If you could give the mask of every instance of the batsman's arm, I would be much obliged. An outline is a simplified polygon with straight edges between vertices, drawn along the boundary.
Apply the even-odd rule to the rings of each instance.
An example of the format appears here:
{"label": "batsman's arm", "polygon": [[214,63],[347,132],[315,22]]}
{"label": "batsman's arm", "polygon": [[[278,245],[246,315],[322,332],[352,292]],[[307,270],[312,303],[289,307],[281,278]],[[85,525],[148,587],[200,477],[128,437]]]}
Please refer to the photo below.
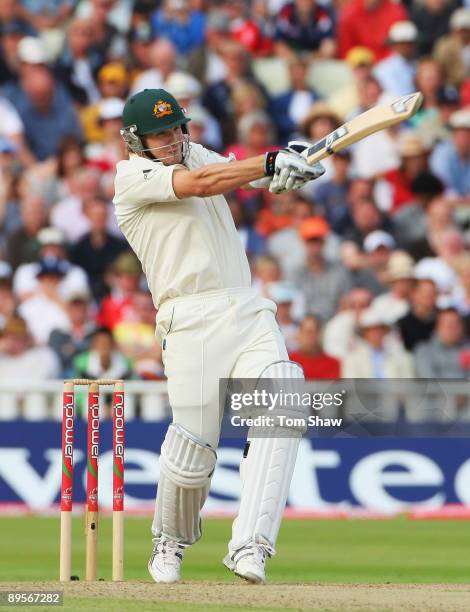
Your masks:
{"label": "batsman's arm", "polygon": [[173,188],[176,196],[180,199],[191,197],[206,197],[226,193],[247,183],[265,176],[265,155],[260,155],[246,160],[212,164],[193,170],[187,170],[182,167],[175,168],[173,175]]}
{"label": "batsman's arm", "polygon": [[308,164],[304,158],[295,151],[282,150],[269,152],[264,155],[251,158],[241,161],[234,161],[230,163],[219,163],[211,164],[195,170],[186,170],[179,166],[173,171],[173,189],[177,198],[181,199],[194,196],[203,197],[226,193],[264,177],[273,177],[276,187],[275,192],[292,189],[298,181],[304,182],[317,178],[325,171],[320,165],[312,166]]}

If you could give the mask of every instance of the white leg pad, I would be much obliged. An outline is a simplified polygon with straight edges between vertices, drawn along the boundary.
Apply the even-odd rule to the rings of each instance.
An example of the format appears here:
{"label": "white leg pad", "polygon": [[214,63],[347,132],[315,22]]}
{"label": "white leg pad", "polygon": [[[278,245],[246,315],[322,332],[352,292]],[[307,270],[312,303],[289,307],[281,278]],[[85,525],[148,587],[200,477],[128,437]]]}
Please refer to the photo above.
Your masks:
{"label": "white leg pad", "polygon": [[[240,474],[242,482],[242,489],[239,513],[233,524],[231,541],[229,545],[229,553],[236,551],[252,542],[265,545],[271,556],[275,553],[274,549],[288,494],[297,455],[298,447],[305,428],[269,427],[269,438],[264,430],[263,437],[253,437],[250,430],[246,449],[240,465]],[[286,379],[292,378],[292,391],[298,389],[298,379],[304,379],[302,368],[293,362],[277,362],[266,368],[260,378],[283,379],[283,391],[290,391],[286,387]],[[301,406],[294,406],[292,412],[297,416],[307,417],[306,409]]]}
{"label": "white leg pad", "polygon": [[211,478],[215,468],[217,455],[214,449],[178,424],[172,423],[169,428],[162,445],[160,459],[160,474],[152,532],[155,537],[161,536],[184,545],[191,545],[201,537],[200,513],[209,492]]}

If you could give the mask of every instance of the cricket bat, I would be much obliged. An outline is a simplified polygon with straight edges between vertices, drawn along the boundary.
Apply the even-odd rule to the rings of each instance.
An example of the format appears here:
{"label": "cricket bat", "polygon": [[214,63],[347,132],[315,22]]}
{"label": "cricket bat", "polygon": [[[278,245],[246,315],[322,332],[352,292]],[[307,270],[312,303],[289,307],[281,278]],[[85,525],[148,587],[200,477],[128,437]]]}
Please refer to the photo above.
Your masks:
{"label": "cricket bat", "polygon": [[330,155],[345,148],[358,141],[376,132],[394,125],[408,119],[416,113],[422,104],[423,96],[421,92],[417,92],[401,97],[392,103],[378,105],[355,117],[341,126],[313,145],[306,153],[308,163],[313,165]]}

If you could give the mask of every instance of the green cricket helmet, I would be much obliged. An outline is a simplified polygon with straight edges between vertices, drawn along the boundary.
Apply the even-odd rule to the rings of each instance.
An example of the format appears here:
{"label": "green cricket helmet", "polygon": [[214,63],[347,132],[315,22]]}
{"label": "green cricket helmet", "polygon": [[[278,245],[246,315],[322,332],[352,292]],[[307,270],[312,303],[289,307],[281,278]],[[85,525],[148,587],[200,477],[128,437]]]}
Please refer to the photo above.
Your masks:
{"label": "green cricket helmet", "polygon": [[123,127],[121,134],[131,150],[139,154],[149,150],[144,148],[142,137],[151,134],[157,134],[180,125],[184,135],[189,135],[186,125],[191,119],[185,116],[184,110],[173,96],[164,89],[145,89],[131,97],[126,101],[123,112]]}

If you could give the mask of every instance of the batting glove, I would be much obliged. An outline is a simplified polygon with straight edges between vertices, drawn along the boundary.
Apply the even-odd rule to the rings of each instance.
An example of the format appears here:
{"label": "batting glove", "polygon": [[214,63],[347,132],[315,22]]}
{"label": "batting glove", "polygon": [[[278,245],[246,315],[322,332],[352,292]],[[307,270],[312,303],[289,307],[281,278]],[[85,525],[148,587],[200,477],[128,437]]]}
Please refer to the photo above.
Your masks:
{"label": "batting glove", "polygon": [[269,190],[274,193],[278,194],[300,188],[304,184],[319,177],[324,174],[325,170],[320,163],[312,165],[308,164],[305,158],[293,150],[285,149],[277,152],[270,152],[266,154],[265,161],[265,174],[273,177],[270,184]]}
{"label": "batting glove", "polygon": [[294,140],[288,142],[287,150],[298,153],[300,155],[305,159],[307,158],[307,151],[313,146],[313,142],[301,141]]}

